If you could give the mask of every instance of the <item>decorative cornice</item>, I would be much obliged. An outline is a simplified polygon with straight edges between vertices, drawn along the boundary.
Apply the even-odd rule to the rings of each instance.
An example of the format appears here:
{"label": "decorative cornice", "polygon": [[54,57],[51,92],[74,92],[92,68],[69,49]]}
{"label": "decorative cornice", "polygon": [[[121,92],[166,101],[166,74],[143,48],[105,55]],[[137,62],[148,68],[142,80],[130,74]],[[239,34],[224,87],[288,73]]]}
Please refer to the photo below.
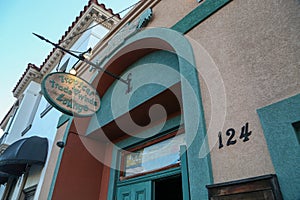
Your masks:
{"label": "decorative cornice", "polygon": [[33,64],[29,63],[25,71],[21,77],[20,81],[18,83],[18,87],[16,87],[13,91],[13,96],[17,98],[21,95],[24,89],[29,83],[33,80],[39,83],[40,83],[42,76],[40,72],[40,68],[37,67]]}
{"label": "decorative cornice", "polygon": [[[113,25],[119,23],[120,17],[118,14],[114,14],[111,9],[107,9],[104,4],[100,4],[95,0],[90,0],[87,6],[85,6],[83,11],[81,11],[79,16],[77,16],[75,20],[62,37],[58,42],[63,48],[70,49],[72,45],[76,42],[81,35],[80,33],[86,29],[93,21],[98,22],[102,21],[104,17],[108,18],[114,16],[116,16],[102,24],[102,25],[110,30],[113,26]],[[41,74],[44,76],[53,70],[54,66],[59,62],[59,58],[63,55],[61,51],[55,48],[53,49],[40,67],[41,69]]]}

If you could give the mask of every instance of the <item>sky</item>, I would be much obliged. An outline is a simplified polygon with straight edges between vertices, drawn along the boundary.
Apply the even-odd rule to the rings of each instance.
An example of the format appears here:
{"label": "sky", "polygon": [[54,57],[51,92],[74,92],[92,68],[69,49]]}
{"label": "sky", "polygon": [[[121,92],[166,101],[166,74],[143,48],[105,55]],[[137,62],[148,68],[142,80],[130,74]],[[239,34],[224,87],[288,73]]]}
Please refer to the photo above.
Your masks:
{"label": "sky", "polygon": [[[13,0],[11,1],[0,1],[0,61],[1,65],[0,80],[0,122],[2,120],[16,100],[13,96],[12,91],[23,74],[29,63],[35,64],[38,68],[41,65],[51,51],[53,47],[37,38],[32,34],[33,32],[39,34],[56,43],[58,42],[68,28],[88,3],[88,0],[45,0],[41,1],[37,0]],[[99,3],[105,4],[106,8],[111,8],[116,14],[139,1],[137,0],[98,0]],[[124,16],[126,12],[119,15]],[[0,133],[2,136],[2,131],[0,128]]]}

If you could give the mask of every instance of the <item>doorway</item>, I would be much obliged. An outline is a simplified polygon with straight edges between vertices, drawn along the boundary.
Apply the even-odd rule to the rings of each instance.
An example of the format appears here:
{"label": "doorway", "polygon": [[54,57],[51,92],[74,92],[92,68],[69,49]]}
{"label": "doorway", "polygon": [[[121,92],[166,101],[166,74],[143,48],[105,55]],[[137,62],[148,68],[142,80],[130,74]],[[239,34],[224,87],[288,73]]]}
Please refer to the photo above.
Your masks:
{"label": "doorway", "polygon": [[155,200],[164,200],[168,199],[177,200],[182,200],[183,198],[182,186],[182,182],[181,175],[176,175],[178,176],[168,177],[163,179],[159,179],[155,181],[154,182],[154,194]]}
{"label": "doorway", "polygon": [[117,200],[131,200],[135,199],[144,200],[164,200],[168,199],[177,200],[183,200],[183,194],[181,176],[180,174],[175,175],[177,176],[172,176],[166,177],[159,179],[150,180],[136,183],[133,183],[119,187],[118,186],[117,193]]}

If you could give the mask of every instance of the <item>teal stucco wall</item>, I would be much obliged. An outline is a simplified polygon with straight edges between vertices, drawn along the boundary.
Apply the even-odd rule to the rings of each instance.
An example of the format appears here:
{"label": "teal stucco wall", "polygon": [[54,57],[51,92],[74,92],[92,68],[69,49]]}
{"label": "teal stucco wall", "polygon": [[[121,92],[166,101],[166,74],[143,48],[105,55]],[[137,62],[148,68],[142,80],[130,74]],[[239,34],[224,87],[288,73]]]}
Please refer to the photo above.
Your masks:
{"label": "teal stucco wall", "polygon": [[283,197],[288,200],[296,199],[300,199],[300,173],[299,169],[300,157],[300,149],[299,142],[297,138],[296,127],[293,126],[293,124],[300,121],[300,94],[297,95],[259,109],[257,110],[261,123],[267,143],[268,147],[275,170],[279,183]]}

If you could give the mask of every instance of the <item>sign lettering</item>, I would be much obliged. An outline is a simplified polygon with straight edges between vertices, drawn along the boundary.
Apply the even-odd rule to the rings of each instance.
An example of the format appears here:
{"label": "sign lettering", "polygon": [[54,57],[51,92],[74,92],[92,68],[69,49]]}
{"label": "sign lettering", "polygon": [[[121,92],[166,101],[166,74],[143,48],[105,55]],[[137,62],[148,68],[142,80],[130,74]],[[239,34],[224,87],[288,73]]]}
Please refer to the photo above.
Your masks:
{"label": "sign lettering", "polygon": [[59,72],[49,74],[43,79],[42,84],[42,91],[47,101],[57,109],[64,113],[72,116],[81,117],[86,117],[92,115],[99,110],[100,106],[100,98],[97,92],[89,83],[82,79],[73,75],[67,73]]}

